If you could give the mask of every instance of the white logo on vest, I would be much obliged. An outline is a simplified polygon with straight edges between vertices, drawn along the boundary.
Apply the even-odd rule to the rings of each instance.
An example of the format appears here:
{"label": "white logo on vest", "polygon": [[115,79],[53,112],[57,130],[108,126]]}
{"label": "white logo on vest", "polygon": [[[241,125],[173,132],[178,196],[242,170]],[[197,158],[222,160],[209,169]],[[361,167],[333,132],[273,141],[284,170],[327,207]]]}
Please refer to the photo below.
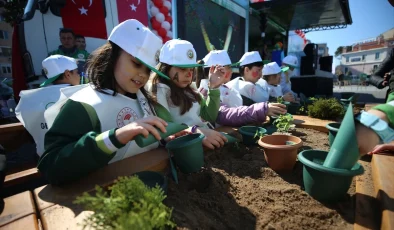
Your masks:
{"label": "white logo on vest", "polygon": [[134,110],[128,107],[125,107],[118,113],[117,118],[117,127],[120,128],[126,125],[131,123],[136,120],[139,119],[138,116]]}

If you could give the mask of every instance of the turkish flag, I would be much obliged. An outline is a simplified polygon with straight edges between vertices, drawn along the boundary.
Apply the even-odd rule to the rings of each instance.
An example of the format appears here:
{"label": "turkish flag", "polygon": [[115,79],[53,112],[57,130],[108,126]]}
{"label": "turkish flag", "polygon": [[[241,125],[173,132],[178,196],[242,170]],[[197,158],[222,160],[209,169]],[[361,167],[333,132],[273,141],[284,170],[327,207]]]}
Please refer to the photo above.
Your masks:
{"label": "turkish flag", "polygon": [[117,0],[118,19],[120,23],[126,20],[131,19],[135,19],[139,21],[146,26],[148,26],[148,16],[147,1],[145,0]]}
{"label": "turkish flag", "polygon": [[64,8],[61,9],[62,20],[63,22],[63,27],[72,29],[75,33],[88,37],[107,39],[107,34],[105,18],[103,0],[66,0],[66,4]]}

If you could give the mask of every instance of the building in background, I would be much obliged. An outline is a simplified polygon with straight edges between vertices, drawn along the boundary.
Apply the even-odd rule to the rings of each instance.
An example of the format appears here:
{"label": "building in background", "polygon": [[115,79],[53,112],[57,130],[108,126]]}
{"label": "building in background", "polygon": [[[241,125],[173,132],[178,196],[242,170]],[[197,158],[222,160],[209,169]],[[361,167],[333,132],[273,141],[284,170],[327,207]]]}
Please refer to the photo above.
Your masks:
{"label": "building in background", "polygon": [[321,44],[317,44],[318,46],[318,58],[323,57],[329,56],[329,48],[327,47],[327,43],[323,43]]}
{"label": "building in background", "polygon": [[13,28],[9,24],[4,21],[0,11],[0,79],[3,77],[7,78],[11,78],[12,77],[11,72],[11,59],[12,51],[11,53],[12,41],[12,34]]}
{"label": "building in background", "polygon": [[344,47],[343,52],[341,58],[340,68],[342,72],[346,74],[351,72],[351,75],[355,76],[359,76],[364,74],[369,75],[373,73],[374,71],[381,63],[386,57],[390,48],[394,47],[394,28],[383,33],[376,37],[363,40],[355,43],[351,46],[351,50],[346,50],[346,46]]}

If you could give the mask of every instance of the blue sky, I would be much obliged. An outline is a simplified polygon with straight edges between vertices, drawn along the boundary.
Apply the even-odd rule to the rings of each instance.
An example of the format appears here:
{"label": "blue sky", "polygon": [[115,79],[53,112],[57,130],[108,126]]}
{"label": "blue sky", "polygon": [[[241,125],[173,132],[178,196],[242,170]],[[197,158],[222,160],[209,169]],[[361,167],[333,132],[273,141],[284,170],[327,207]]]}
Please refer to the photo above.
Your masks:
{"label": "blue sky", "polygon": [[[349,45],[357,41],[374,37],[394,27],[394,7],[386,0],[349,0],[351,14],[353,21],[352,25],[348,25],[348,27],[344,29],[339,29],[313,32],[306,33],[306,38],[310,40],[314,43],[327,43],[329,50],[329,54],[333,55],[338,46]],[[333,65],[335,67],[340,63],[335,57]]]}

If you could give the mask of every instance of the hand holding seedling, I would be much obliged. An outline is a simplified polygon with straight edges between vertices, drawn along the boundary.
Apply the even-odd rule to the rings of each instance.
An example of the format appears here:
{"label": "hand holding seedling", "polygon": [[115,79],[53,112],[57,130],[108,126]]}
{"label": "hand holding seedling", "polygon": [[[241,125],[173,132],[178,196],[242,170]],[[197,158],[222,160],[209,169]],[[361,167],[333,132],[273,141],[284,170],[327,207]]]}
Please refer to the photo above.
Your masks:
{"label": "hand holding seedling", "polygon": [[284,104],[276,103],[270,103],[268,104],[268,108],[267,115],[270,116],[277,116],[285,114],[287,112],[286,107]]}
{"label": "hand holding seedling", "polygon": [[219,87],[224,83],[225,79],[226,70],[225,69],[223,66],[215,65],[217,66],[211,66],[210,70],[209,71],[209,88],[211,89],[215,89]]}
{"label": "hand holding seedling", "polygon": [[197,132],[204,134],[205,137],[204,138],[202,142],[204,146],[210,149],[213,149],[222,147],[227,142],[227,138],[219,132],[216,131],[211,129],[205,128],[199,128],[198,127]]}
{"label": "hand holding seedling", "polygon": [[126,144],[130,141],[136,136],[140,134],[142,134],[146,139],[150,133],[158,140],[161,140],[161,137],[158,131],[155,127],[159,128],[163,133],[166,133],[166,129],[165,127],[169,124],[162,119],[158,117],[152,116],[135,121],[127,125],[120,128],[115,131],[115,135],[118,140],[121,144]]}

